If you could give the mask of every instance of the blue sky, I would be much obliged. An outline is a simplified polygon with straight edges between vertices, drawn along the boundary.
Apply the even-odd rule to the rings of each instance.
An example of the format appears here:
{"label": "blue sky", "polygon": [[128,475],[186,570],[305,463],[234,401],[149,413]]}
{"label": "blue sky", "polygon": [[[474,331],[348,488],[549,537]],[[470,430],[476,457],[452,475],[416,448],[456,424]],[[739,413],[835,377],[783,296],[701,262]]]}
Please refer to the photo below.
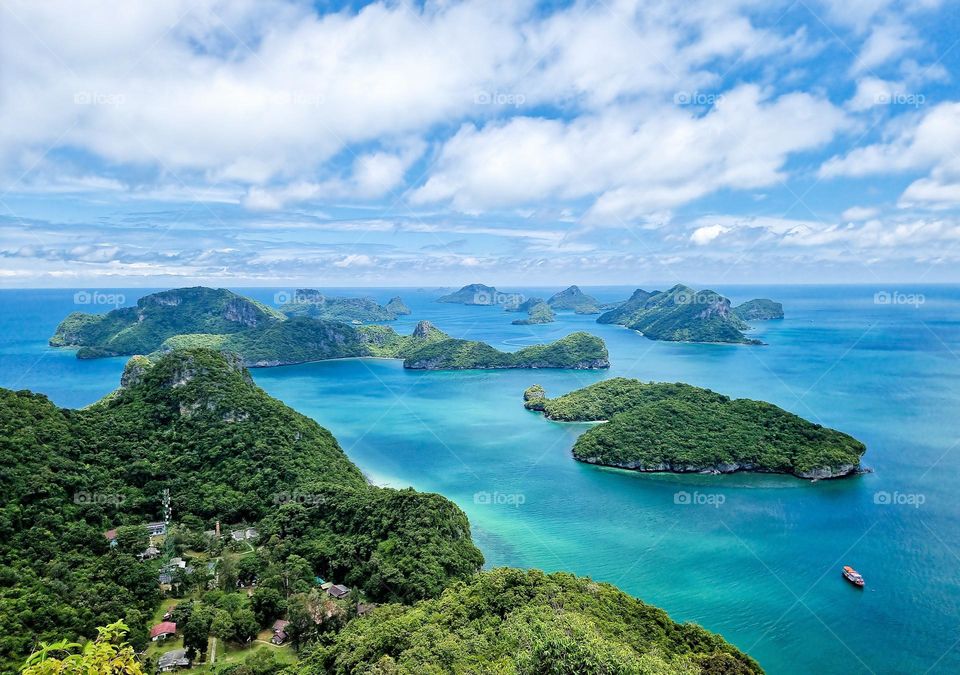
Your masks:
{"label": "blue sky", "polygon": [[311,3],[271,0],[98,3],[5,1],[0,14],[0,286],[271,285],[302,281],[318,285],[581,284],[958,281],[960,181],[960,14],[957,3],[940,0],[659,1],[550,3],[503,2]]}

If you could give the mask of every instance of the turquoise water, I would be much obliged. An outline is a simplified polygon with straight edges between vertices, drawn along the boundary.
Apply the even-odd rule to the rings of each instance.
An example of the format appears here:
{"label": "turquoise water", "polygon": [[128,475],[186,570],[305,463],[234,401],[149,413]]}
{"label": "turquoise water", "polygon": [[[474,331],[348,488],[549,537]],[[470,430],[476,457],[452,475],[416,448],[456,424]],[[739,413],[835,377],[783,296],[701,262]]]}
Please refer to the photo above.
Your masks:
{"label": "turquoise water", "polygon": [[[567,315],[547,326],[510,326],[511,315],[494,308],[433,304],[438,291],[400,292],[415,313],[394,325],[404,332],[424,317],[455,336],[484,340],[507,350],[551,339],[581,328],[606,339],[613,363],[609,372],[536,371],[414,372],[388,360],[348,360],[253,371],[263,388],[332,430],[350,456],[374,482],[441,492],[467,511],[488,564],[564,569],[612,583],[668,611],[675,619],[699,622],[750,653],[771,673],[960,672],[960,501],[956,496],[960,462],[960,287],[889,288],[925,294],[923,305],[875,305],[873,287],[739,287],[717,287],[736,301],[764,295],[784,301],[788,319],[757,325],[766,347],[653,343],[621,327],[597,325],[592,318]],[[869,446],[865,462],[875,473],[847,480],[812,483],[788,477],[643,475],[582,465],[570,459],[570,447],[586,425],[554,423],[521,408],[522,390],[537,381],[553,396],[611,376],[687,382],[733,395],[761,398],[860,438]],[[74,307],[71,291],[0,291],[0,386],[40,390],[62,405],[85,405],[116,386],[124,359],[81,362],[43,345],[59,319]],[[853,564],[867,579],[867,589],[858,592],[839,577],[842,564]],[[604,300],[625,297],[632,289],[589,289]],[[395,290],[365,290],[384,302]],[[274,291],[259,289],[246,293],[270,301]],[[124,291],[128,303],[147,291]]]}

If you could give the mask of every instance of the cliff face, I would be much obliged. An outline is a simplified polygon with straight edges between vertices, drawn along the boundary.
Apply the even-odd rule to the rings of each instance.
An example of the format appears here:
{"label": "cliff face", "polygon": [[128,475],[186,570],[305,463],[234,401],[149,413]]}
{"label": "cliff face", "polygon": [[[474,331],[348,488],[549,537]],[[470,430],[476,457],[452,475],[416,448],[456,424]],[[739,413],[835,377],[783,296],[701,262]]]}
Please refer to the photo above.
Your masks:
{"label": "cliff face", "polygon": [[[751,462],[725,462],[705,465],[677,462],[645,463],[641,461],[612,461],[597,457],[587,457],[574,455],[574,459],[584,463],[649,473],[687,473],[710,474],[728,474],[740,472],[787,474],[810,480],[831,479],[845,477],[859,473],[861,469],[857,464],[843,464],[833,467],[819,467],[814,469],[785,471],[767,468]],[[539,409],[531,407],[532,411]]]}

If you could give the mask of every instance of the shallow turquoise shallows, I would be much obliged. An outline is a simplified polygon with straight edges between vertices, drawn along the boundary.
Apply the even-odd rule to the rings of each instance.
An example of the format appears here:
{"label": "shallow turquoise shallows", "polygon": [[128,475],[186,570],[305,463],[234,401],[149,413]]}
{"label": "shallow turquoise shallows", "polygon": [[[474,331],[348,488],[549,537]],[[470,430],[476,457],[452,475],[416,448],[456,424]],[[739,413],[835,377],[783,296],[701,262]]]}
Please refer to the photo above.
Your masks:
{"label": "shallow turquoise shallows", "polygon": [[[377,483],[439,492],[456,501],[468,514],[489,566],[509,565],[571,571],[613,584],[668,611],[676,620],[693,621],[719,633],[755,657],[770,673],[960,673],[960,287],[720,287],[715,288],[737,301],[767,296],[784,302],[787,319],[758,324],[754,334],[769,344],[762,347],[655,343],[621,327],[596,325],[595,317],[561,314],[557,323],[541,326],[511,326],[515,315],[498,308],[437,304],[435,290],[363,289],[383,303],[398,292],[414,311],[393,326],[407,333],[418,319],[428,319],[453,336],[482,340],[510,350],[585,329],[606,339],[613,363],[610,371],[519,371],[413,372],[393,360],[346,360],[254,371],[255,380],[269,392],[332,430],[349,456]],[[571,460],[571,445],[588,425],[553,423],[522,409],[522,390],[538,382],[553,396],[612,376],[692,383],[735,396],[768,400],[805,417],[852,434],[868,444],[865,462],[875,473],[848,479],[812,483],[791,477],[750,475],[706,476],[644,475],[583,465]],[[45,342],[61,317],[74,310],[73,291],[0,291],[0,386],[41,390],[62,406],[86,405],[116,386],[125,359],[77,362],[71,352],[47,349]],[[876,304],[877,291],[922,294],[922,304]],[[866,589],[857,590],[840,576],[842,565],[851,564],[866,577]],[[625,298],[633,288],[587,288],[604,301]],[[240,290],[270,303],[275,290]],[[127,304],[149,291],[123,290]],[[529,289],[524,293],[545,296],[548,291]]]}

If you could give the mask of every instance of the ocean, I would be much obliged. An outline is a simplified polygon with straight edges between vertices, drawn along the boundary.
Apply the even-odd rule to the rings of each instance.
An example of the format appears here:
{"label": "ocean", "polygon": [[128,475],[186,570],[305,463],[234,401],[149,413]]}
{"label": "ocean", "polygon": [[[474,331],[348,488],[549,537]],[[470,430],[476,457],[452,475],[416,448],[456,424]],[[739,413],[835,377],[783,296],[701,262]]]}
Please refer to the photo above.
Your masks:
{"label": "ocean", "polygon": [[[585,329],[605,339],[610,353],[610,371],[405,371],[398,360],[342,360],[252,371],[259,386],[331,430],[348,454],[375,483],[442,493],[465,509],[489,567],[504,565],[569,571],[611,583],[683,620],[719,633],[758,660],[769,673],[960,673],[960,360],[960,286],[721,286],[713,287],[736,302],[767,296],[784,303],[786,319],[754,324],[766,346],[671,344],[651,341],[625,328],[595,324],[595,317],[561,313],[554,324],[515,327],[502,308],[438,304],[439,289],[331,289],[330,295],[370,295],[382,302],[399,293],[414,312],[390,325],[408,333],[418,319],[428,319],[447,333],[511,350]],[[612,376],[691,383],[733,396],[762,399],[860,438],[868,447],[863,463],[874,471],[857,477],[813,483],[786,476],[736,474],[723,476],[647,475],[579,464],[569,454],[575,440],[589,425],[551,422],[521,406],[524,388],[539,382],[551,397]],[[117,386],[125,359],[78,361],[72,352],[45,346],[59,320],[71,311],[106,311],[116,304],[131,304],[151,289],[85,290],[0,290],[0,387],[41,391],[59,405],[74,407],[91,403]],[[583,288],[605,302],[628,297],[633,287]],[[858,591],[839,576],[844,564],[855,566],[866,578],[866,588]],[[233,289],[271,304],[285,289]],[[523,295],[545,297],[559,289],[519,289]]]}

